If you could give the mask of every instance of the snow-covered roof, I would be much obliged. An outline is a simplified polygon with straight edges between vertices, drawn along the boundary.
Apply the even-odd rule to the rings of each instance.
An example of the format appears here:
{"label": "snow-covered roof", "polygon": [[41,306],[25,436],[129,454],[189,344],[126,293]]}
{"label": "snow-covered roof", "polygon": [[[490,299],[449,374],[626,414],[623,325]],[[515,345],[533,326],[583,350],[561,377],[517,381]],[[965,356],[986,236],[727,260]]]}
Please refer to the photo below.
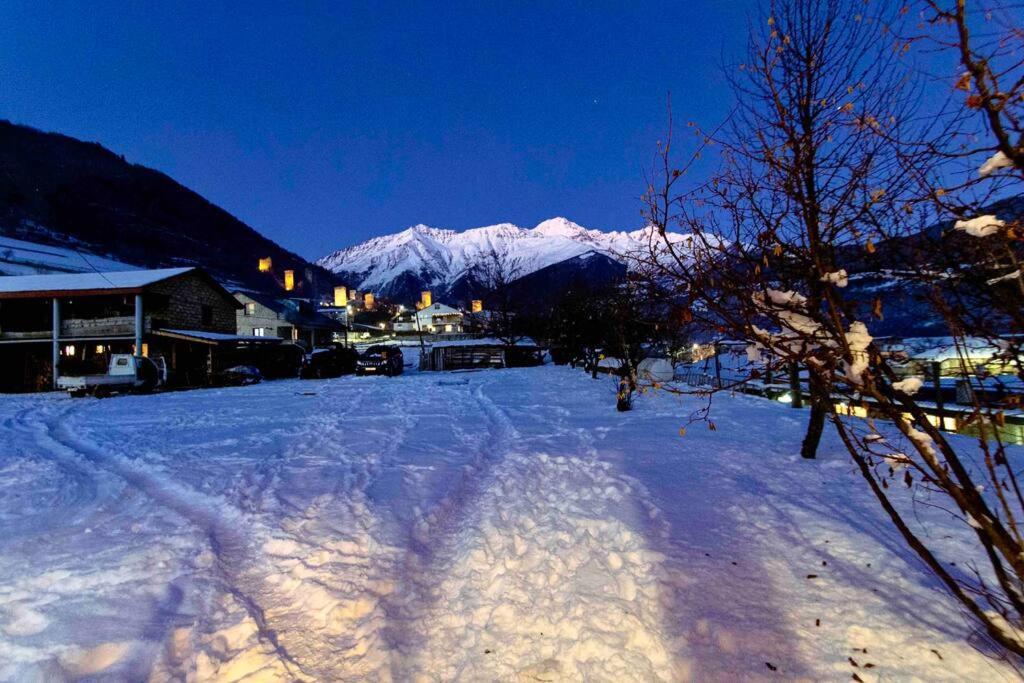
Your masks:
{"label": "snow-covered roof", "polygon": [[902,344],[907,350],[910,357],[916,360],[941,361],[959,358],[961,354],[966,358],[987,358],[997,355],[1000,349],[985,339],[970,337],[958,341],[950,337],[936,337],[934,338],[910,338],[903,340]]}
{"label": "snow-covered roof", "polygon": [[[434,348],[452,347],[459,346],[509,346],[500,339],[488,337],[489,338],[469,339],[464,339],[445,341],[430,342],[430,346]],[[513,346],[522,347],[537,347],[536,342],[529,338],[524,338],[517,341]]]}
{"label": "snow-covered roof", "polygon": [[446,304],[440,303],[434,303],[416,312],[421,321],[425,320],[428,321],[434,316],[457,315],[462,314],[459,310]]}
{"label": "snow-covered roof", "polygon": [[196,269],[189,267],[159,269],[77,273],[69,273],[45,275],[0,276],[0,296],[37,293],[69,293],[103,290],[135,290]]}
{"label": "snow-covered roof", "polygon": [[208,342],[220,342],[229,341],[250,342],[269,343],[282,341],[281,338],[273,336],[260,336],[242,335],[196,330],[166,329],[153,331],[156,334],[166,334],[190,338]]}

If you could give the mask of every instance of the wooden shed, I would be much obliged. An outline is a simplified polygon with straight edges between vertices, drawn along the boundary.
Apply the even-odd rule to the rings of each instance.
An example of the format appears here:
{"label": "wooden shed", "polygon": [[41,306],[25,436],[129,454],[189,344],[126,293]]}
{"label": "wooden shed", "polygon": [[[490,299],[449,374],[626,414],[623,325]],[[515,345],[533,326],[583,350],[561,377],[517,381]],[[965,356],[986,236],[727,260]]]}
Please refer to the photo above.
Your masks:
{"label": "wooden shed", "polygon": [[541,349],[530,339],[519,340],[514,344],[508,344],[501,340],[491,338],[454,340],[434,343],[421,360],[421,370],[455,370],[516,367],[539,365],[541,361]]}

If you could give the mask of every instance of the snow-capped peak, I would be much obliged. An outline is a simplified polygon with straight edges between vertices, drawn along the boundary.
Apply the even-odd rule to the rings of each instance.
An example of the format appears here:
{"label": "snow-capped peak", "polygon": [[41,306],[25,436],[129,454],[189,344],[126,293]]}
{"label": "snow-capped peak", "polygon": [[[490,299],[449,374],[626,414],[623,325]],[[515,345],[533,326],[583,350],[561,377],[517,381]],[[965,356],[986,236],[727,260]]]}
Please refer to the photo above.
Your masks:
{"label": "snow-capped peak", "polygon": [[540,222],[531,232],[538,235],[549,236],[560,236],[572,239],[589,232],[578,224],[563,217],[556,217]]}
{"label": "snow-capped peak", "polygon": [[646,247],[648,234],[644,229],[628,232],[608,232],[588,229],[564,217],[555,217],[541,222],[533,228],[523,228],[508,222],[456,231],[417,224],[398,233],[377,237],[333,253],[319,260],[320,265],[343,276],[353,287],[386,295],[393,294],[393,283],[413,279],[423,287],[447,287],[483,261],[492,250],[508,260],[517,262],[522,276],[594,250],[622,262],[623,255]]}

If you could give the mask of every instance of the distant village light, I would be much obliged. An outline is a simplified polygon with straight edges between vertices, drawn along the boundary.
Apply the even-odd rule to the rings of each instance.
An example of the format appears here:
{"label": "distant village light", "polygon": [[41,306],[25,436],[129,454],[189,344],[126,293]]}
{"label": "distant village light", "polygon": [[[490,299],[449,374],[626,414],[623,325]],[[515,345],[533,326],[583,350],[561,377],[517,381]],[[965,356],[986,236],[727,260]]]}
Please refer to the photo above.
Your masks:
{"label": "distant village light", "polygon": [[421,299],[417,308],[421,309],[426,308],[431,306],[432,302],[432,295],[431,291],[427,290],[421,292]]}
{"label": "distant village light", "polygon": [[259,258],[259,272],[270,272],[272,268],[272,261],[271,257]]}
{"label": "distant village light", "polygon": [[472,300],[471,305],[471,313],[478,313],[482,312],[483,308],[483,304],[482,300]]}
{"label": "distant village light", "polygon": [[366,292],[364,296],[364,308],[369,311],[374,310],[375,304],[374,294],[370,292]]}
{"label": "distant village light", "polygon": [[284,270],[284,287],[286,291],[292,291],[295,285],[294,270]]}
{"label": "distant village light", "polygon": [[348,288],[343,286],[334,287],[334,307],[346,307],[348,303]]}

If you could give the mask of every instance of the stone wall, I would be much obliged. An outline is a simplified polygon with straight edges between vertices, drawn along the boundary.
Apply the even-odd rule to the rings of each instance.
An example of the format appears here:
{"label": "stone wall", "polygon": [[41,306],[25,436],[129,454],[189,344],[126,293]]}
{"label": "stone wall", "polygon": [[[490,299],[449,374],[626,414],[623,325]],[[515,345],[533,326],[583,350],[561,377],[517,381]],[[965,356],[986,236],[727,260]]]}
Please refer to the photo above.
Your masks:
{"label": "stone wall", "polygon": [[[236,310],[231,297],[217,290],[201,276],[195,273],[187,273],[180,276],[154,284],[146,288],[146,293],[166,296],[166,309],[143,310],[147,316],[151,316],[155,326],[170,329],[199,330],[232,334],[236,334]],[[209,306],[212,312],[212,320],[207,325],[203,323],[203,306]]]}
{"label": "stone wall", "polygon": [[236,325],[239,335],[253,336],[253,330],[259,328],[267,329],[266,336],[278,336],[278,328],[283,325],[289,325],[281,315],[269,308],[242,293],[238,293],[234,296],[244,306],[248,304],[253,304],[255,309],[252,315],[247,315],[244,308],[236,311]]}

